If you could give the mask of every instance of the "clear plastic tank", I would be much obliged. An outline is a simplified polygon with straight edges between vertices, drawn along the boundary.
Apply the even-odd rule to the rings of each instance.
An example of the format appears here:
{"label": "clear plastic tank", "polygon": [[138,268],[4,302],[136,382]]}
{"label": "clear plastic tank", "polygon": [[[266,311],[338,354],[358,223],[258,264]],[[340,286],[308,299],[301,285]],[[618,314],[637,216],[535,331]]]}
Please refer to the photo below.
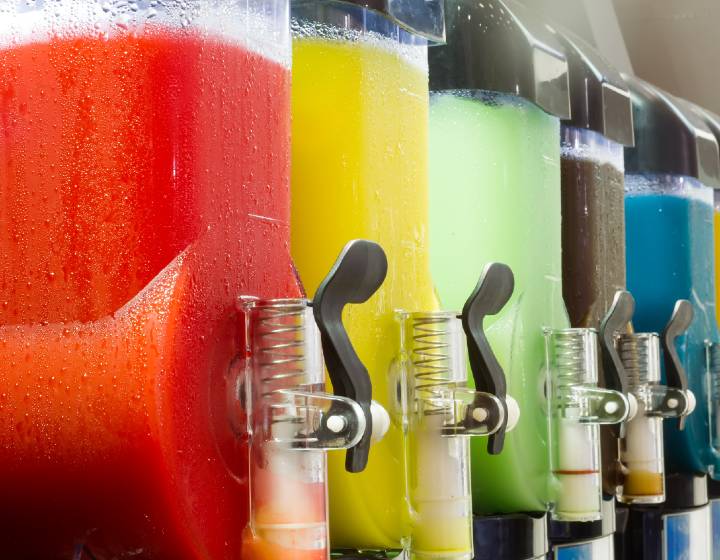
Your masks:
{"label": "clear plastic tank", "polygon": [[686,335],[679,340],[677,350],[688,376],[688,383],[700,406],[688,418],[683,432],[677,429],[677,422],[664,422],[666,467],[674,472],[712,472],[720,456],[716,447],[711,442],[711,411],[707,405],[710,397],[708,386],[708,361],[706,355],[706,341],[719,341],[715,311],[715,295],[713,261],[713,191],[695,179],[678,175],[626,175],[627,266],[628,286],[637,301],[634,325],[638,331],[660,332],[671,315],[675,301],[680,298],[689,299],[693,305],[694,317]]}
{"label": "clear plastic tank", "polygon": [[562,295],[560,166],[559,120],[522,98],[490,92],[465,90],[432,93],[430,108],[430,239],[432,275],[442,307],[449,309],[461,307],[477,278],[477,272],[486,262],[499,261],[508,264],[515,274],[515,291],[508,305],[497,315],[487,319],[486,333],[507,376],[508,393],[517,399],[522,414],[516,430],[508,434],[502,454],[490,456],[481,440],[471,442],[474,508],[475,513],[546,511],[555,496],[550,464],[547,402],[543,396],[545,356],[544,327],[559,329],[569,327]]}
{"label": "clear plastic tank", "polygon": [[616,292],[625,289],[624,169],[623,146],[591,130],[562,126],[561,133],[562,216],[563,268],[563,294],[572,327],[598,328],[612,302]]}
{"label": "clear plastic tank", "polygon": [[4,387],[0,409],[0,491],[4,503],[0,516],[0,538],[5,556],[16,558],[68,558],[84,548],[99,559],[136,555],[156,559],[236,559],[242,556],[243,529],[248,524],[247,443],[232,428],[227,379],[242,348],[242,324],[235,303],[241,293],[264,297],[300,296],[289,254],[290,46],[288,3],[284,0],[91,1],[20,2],[1,0],[0,5],[0,149],[0,383]]}
{"label": "clear plastic tank", "polygon": [[348,330],[372,380],[374,398],[390,412],[393,421],[385,438],[374,447],[364,473],[348,474],[339,456],[329,459],[331,538],[332,548],[367,549],[400,549],[408,545],[412,529],[408,503],[403,428],[398,411],[398,387],[390,381],[391,366],[399,348],[399,329],[393,314],[398,309],[436,310],[437,306],[430,277],[428,241],[427,142],[428,81],[426,40],[407,32],[380,13],[346,2],[294,2],[292,16],[293,47],[292,140],[292,253],[307,290],[312,291],[347,238],[363,237],[379,242],[387,252],[389,266],[386,283],[364,307],[347,311]]}

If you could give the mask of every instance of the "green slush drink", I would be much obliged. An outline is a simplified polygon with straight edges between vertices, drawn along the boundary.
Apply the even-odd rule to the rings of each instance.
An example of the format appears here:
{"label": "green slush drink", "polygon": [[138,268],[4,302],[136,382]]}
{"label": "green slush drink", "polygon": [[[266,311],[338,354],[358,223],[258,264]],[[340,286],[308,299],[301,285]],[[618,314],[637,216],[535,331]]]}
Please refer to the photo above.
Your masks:
{"label": "green slush drink", "polygon": [[508,391],[520,404],[521,416],[517,427],[508,434],[503,453],[493,456],[486,453],[484,440],[472,441],[473,506],[476,514],[546,511],[555,494],[550,470],[547,407],[544,391],[546,354],[543,327],[559,329],[569,326],[562,293],[560,155],[559,120],[519,97],[482,91],[453,91],[432,94],[430,113],[430,244],[432,275],[441,304],[446,309],[460,309],[484,265],[492,261],[504,262],[514,270],[516,286],[513,297],[500,314],[487,321],[490,343],[507,376]]}

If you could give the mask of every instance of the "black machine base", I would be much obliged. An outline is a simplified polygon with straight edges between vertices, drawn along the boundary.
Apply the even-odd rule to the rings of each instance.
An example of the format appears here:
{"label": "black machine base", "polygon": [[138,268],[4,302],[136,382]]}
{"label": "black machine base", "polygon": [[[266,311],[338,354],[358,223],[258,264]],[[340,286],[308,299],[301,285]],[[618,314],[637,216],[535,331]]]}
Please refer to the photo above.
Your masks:
{"label": "black machine base", "polygon": [[548,552],[547,529],[547,516],[543,514],[532,515],[522,514],[512,514],[510,515],[484,516],[475,516],[473,524],[474,552],[476,560],[484,560],[490,558],[494,560],[528,560],[545,559]]}
{"label": "black machine base", "polygon": [[331,560],[390,560],[398,557],[402,554],[402,550],[384,551],[343,551],[333,551],[331,554]]}
{"label": "black machine base", "polygon": [[[666,503],[650,506],[618,506],[618,525],[615,540],[615,552],[616,560],[654,560],[665,557],[667,551],[670,560],[684,557],[682,549],[690,546],[690,538],[709,543],[710,536],[700,531],[692,530],[688,532],[684,527],[677,533],[683,536],[679,540],[674,537],[674,523],[686,523],[682,518],[694,516],[709,516],[708,495],[708,485],[705,475],[669,474],[666,478]],[[665,551],[666,546],[675,550]]]}
{"label": "black machine base", "polygon": [[615,506],[614,499],[604,499],[602,505],[602,516],[600,520],[585,522],[565,522],[550,520],[548,524],[548,534],[550,542],[553,545],[587,541],[611,535],[615,532]]}

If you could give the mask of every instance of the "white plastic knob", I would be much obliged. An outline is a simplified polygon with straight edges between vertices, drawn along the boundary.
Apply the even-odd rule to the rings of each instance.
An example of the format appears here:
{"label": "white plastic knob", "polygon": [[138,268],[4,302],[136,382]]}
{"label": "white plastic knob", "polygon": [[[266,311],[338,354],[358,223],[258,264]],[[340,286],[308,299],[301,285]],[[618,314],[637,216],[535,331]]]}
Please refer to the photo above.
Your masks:
{"label": "white plastic knob", "polygon": [[481,423],[485,422],[490,414],[486,408],[478,407],[473,409],[472,413],[472,417],[476,422]]}
{"label": "white plastic knob", "polygon": [[697,402],[694,394],[689,388],[686,392],[687,402],[687,409],[685,413],[687,415],[691,414],[695,410]]}
{"label": "white plastic knob", "polygon": [[332,432],[337,434],[343,431],[347,427],[347,422],[343,416],[337,415],[333,415],[328,418],[326,424],[327,428]]}
{"label": "white plastic knob", "polygon": [[614,414],[619,410],[620,406],[617,402],[613,401],[609,401],[605,403],[604,407],[604,411],[608,414]]}
{"label": "white plastic knob", "polygon": [[372,399],[370,409],[372,420],[372,427],[371,442],[379,442],[385,435],[389,429],[391,420],[389,414],[385,408],[374,400]]}
{"label": "white plastic knob", "polygon": [[521,413],[520,408],[516,400],[510,395],[506,395],[505,401],[507,408],[507,421],[506,432],[513,430],[519,421]]}
{"label": "white plastic knob", "polygon": [[626,421],[632,420],[637,414],[639,409],[639,405],[637,399],[634,394],[630,393],[626,395],[628,402],[628,413]]}

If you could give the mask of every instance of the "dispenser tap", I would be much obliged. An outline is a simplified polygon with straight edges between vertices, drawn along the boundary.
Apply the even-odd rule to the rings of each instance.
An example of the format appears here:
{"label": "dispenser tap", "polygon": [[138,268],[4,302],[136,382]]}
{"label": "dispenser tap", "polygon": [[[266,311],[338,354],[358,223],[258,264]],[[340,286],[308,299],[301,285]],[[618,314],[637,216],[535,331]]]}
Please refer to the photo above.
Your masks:
{"label": "dispenser tap", "polygon": [[[250,479],[251,520],[247,546],[261,557],[283,559],[292,557],[292,550],[316,551],[314,558],[328,558],[328,535],[326,473],[326,450],[347,449],[346,469],[351,472],[361,471],[367,463],[373,423],[372,389],[367,370],[357,356],[342,323],[342,309],[348,303],[363,303],[373,295],[383,282],[387,268],[386,256],[378,244],[357,239],[347,245],[318,289],[313,302],[304,299],[244,300],[247,352],[245,380],[248,426],[251,444]],[[335,394],[325,393],[324,361],[331,378]]]}
{"label": "dispenser tap", "polygon": [[685,418],[695,409],[696,401],[694,395],[688,388],[687,374],[678,355],[675,342],[677,338],[685,333],[692,323],[694,313],[691,301],[682,299],[677,301],[671,317],[661,334],[661,343],[664,356],[665,375],[668,390],[659,395],[658,407],[664,411],[665,417],[673,417],[678,418],[678,426],[679,430],[684,430]]}
{"label": "dispenser tap", "polygon": [[499,454],[503,448],[508,422],[508,412],[515,423],[519,417],[519,409],[508,410],[508,406],[517,407],[517,401],[507,397],[507,386],[504,373],[491,348],[484,331],[484,320],[486,316],[498,314],[509,300],[514,290],[514,276],[509,266],[499,263],[491,263],[486,268],[474,291],[465,303],[461,317],[463,326],[467,339],[468,353],[475,386],[478,396],[485,392],[496,396],[500,400],[505,414],[501,424],[497,431],[491,434],[488,441],[488,454]]}
{"label": "dispenser tap", "polygon": [[[620,502],[632,504],[662,503],[665,499],[664,453],[663,446],[662,421],[667,418],[682,418],[691,412],[694,407],[694,396],[687,388],[686,374],[675,351],[675,339],[687,329],[692,319],[692,308],[689,301],[680,300],[676,305],[672,316],[662,335],[663,343],[666,347],[666,377],[669,385],[661,385],[660,336],[656,333],[630,333],[627,328],[632,317],[628,317],[625,329],[612,336],[613,346],[608,350],[615,352],[621,361],[627,389],[637,402],[637,414],[628,420],[623,436],[620,441],[620,458],[623,477],[616,496]],[[623,297],[634,305],[634,301],[629,293]]]}
{"label": "dispenser tap", "polygon": [[[628,398],[619,390],[598,387],[598,334],[594,329],[575,328],[558,330],[546,329],[548,385],[549,389],[552,461],[553,471],[559,482],[558,498],[552,509],[552,516],[559,521],[590,521],[601,518],[602,486],[600,467],[600,446],[599,425],[618,425],[629,417],[631,407]],[[609,322],[611,326],[626,313],[621,305],[611,312]],[[622,380],[615,379],[616,386],[621,386]]]}
{"label": "dispenser tap", "polygon": [[[442,558],[472,559],[472,512],[469,461],[469,436],[498,436],[490,445],[490,453],[500,453],[504,432],[513,428],[518,421],[519,411],[516,401],[507,395],[504,374],[489,345],[483,330],[483,320],[486,315],[499,313],[513,292],[514,280],[511,270],[505,265],[494,263],[486,267],[475,289],[466,303],[460,316],[453,312],[397,312],[401,330],[401,350],[400,361],[403,422],[407,429],[406,450],[408,469],[408,493],[412,509],[411,515],[413,526],[410,547],[410,559]],[[469,361],[477,389],[469,389],[467,367]]]}
{"label": "dispenser tap", "polygon": [[628,383],[624,364],[616,348],[615,340],[617,335],[626,331],[633,318],[635,303],[632,293],[625,291],[618,291],[615,295],[613,302],[600,327],[600,339],[602,354],[602,361],[606,388],[615,390],[628,395]]}
{"label": "dispenser tap", "polygon": [[370,444],[373,433],[373,410],[377,419],[388,417],[387,413],[377,403],[373,403],[370,377],[366,368],[357,355],[342,323],[342,311],[348,303],[364,303],[380,288],[387,274],[387,259],[383,250],[378,244],[369,241],[357,240],[347,245],[330,272],[318,288],[312,305],[316,322],[321,334],[322,346],[329,374],[335,393],[353,400],[361,406],[368,428],[357,444],[349,448],[346,459],[346,469],[350,472],[361,472],[367,464]]}

